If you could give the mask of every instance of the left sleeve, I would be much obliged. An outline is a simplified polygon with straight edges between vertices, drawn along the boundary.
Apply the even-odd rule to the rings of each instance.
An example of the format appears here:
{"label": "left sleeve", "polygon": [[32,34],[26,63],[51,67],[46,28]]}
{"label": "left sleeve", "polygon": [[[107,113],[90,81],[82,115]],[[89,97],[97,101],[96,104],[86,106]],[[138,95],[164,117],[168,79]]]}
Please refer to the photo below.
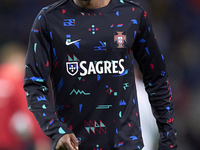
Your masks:
{"label": "left sleeve", "polygon": [[148,94],[149,100],[152,108],[153,114],[156,119],[160,135],[159,142],[159,150],[177,150],[176,130],[174,124],[174,101],[173,103],[171,88],[169,84],[167,72],[165,63],[163,55],[161,54],[154,34],[150,22],[147,17],[147,12],[143,10],[141,15],[138,34],[134,43],[133,48],[133,52],[134,56],[138,63],[141,71],[143,75],[143,81],[145,85],[145,88]]}

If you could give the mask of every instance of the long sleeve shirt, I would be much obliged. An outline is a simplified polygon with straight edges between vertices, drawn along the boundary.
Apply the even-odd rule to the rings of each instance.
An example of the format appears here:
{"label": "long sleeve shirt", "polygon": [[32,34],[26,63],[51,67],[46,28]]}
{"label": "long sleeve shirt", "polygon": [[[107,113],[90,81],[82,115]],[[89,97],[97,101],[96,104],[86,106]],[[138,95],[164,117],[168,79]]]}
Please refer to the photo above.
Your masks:
{"label": "long sleeve shirt", "polygon": [[[152,109],[157,122],[160,134],[159,145],[159,150],[175,150],[177,146],[176,139],[176,130],[174,126],[174,106],[171,89],[169,84],[164,57],[160,52],[146,11],[138,4],[128,0],[111,0],[107,6],[97,9],[85,9],[78,6],[71,0],[61,0],[47,7],[43,8],[36,18],[31,31],[26,62],[25,82],[24,87],[27,94],[28,107],[34,114],[44,133],[54,141],[54,147],[59,139],[65,134],[74,133],[79,141],[79,146],[81,150],[95,150],[93,149],[112,150],[116,149],[123,150],[129,150],[142,149],[143,145],[139,116],[138,104],[135,85],[134,70],[133,64],[135,60],[138,62],[140,69],[143,74],[143,79]],[[53,91],[55,108],[53,111],[49,101],[47,81],[50,74]]]}

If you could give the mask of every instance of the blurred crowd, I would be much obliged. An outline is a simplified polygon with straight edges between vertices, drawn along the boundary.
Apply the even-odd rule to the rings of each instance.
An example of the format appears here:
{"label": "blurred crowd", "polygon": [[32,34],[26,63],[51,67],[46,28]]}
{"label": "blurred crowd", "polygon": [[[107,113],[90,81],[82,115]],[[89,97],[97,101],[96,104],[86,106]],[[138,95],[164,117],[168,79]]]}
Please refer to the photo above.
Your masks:
{"label": "blurred crowd", "polygon": [[[200,115],[200,63],[199,59],[200,53],[200,0],[134,0],[142,5],[147,11],[153,25],[153,29],[157,38],[161,52],[164,54],[167,65],[169,77],[172,89],[176,112],[176,124],[178,135],[179,150],[200,150],[200,144],[199,140],[200,134],[200,119],[198,118]],[[21,149],[26,150],[46,150],[50,149],[51,141],[47,138],[41,132],[37,123],[34,119],[32,114],[28,110],[25,97],[25,93],[22,93],[22,88],[23,80],[24,60],[28,42],[28,38],[32,24],[36,16],[42,7],[46,6],[56,1],[57,0],[1,0],[0,7],[0,26],[1,30],[0,37],[0,116],[1,119],[0,124],[0,150],[9,150],[5,148],[3,149],[3,145],[10,145],[10,149],[15,150]],[[5,137],[9,134],[13,134],[13,140]],[[14,143],[18,143],[19,148],[15,147],[13,148]],[[38,135],[37,136],[35,131],[37,131]],[[155,133],[153,136],[157,136]],[[157,150],[155,148],[151,150]]]}

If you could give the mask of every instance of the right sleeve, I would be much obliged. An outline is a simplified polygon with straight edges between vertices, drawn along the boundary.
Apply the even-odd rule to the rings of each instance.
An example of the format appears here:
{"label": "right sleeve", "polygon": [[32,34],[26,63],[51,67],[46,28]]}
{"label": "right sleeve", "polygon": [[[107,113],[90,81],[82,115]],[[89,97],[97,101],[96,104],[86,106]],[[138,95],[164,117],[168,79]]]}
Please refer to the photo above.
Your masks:
{"label": "right sleeve", "polygon": [[47,81],[52,68],[51,61],[51,57],[50,36],[49,32],[47,28],[47,22],[44,11],[43,9],[38,15],[35,20],[31,31],[30,36],[27,55],[26,60],[25,70],[24,89],[26,93],[28,105],[29,110],[33,113],[41,128],[43,132],[53,140],[53,145],[55,146],[58,140],[65,134],[72,133],[68,126],[63,123],[57,119],[56,113],[54,113],[50,104],[50,98],[48,95],[48,91]]}

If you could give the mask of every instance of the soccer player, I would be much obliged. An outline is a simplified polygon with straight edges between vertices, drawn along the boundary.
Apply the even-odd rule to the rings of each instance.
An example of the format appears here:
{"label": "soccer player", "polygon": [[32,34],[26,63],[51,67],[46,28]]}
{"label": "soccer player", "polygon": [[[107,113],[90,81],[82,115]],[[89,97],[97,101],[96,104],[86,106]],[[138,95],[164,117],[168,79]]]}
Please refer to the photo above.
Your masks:
{"label": "soccer player", "polygon": [[[78,149],[85,150],[134,150],[143,148],[137,98],[136,93],[133,64],[136,59],[139,64],[140,69],[143,74],[143,79],[160,133],[159,146],[159,150],[176,150],[177,146],[176,139],[176,130],[174,126],[174,104],[165,64],[164,56],[160,52],[146,11],[138,4],[130,0],[61,0],[47,7],[43,8],[36,18],[31,31],[27,57],[24,89],[27,93],[27,99],[29,108],[34,114],[41,127],[45,134],[53,140],[53,149],[59,150],[63,149],[72,150]],[[47,80],[50,75],[53,90],[54,100],[54,111],[49,102]]]}

